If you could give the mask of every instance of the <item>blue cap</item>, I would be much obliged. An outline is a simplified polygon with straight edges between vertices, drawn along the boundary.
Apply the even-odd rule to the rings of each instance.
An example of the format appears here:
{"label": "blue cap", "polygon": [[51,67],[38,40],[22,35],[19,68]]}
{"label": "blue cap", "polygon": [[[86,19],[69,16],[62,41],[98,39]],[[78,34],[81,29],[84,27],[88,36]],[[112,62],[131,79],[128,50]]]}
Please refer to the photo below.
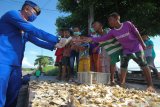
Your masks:
{"label": "blue cap", "polygon": [[31,1],[27,0],[28,1],[25,1],[24,5],[28,5],[31,6],[36,12],[38,16],[41,12],[41,10],[39,6],[35,3]]}

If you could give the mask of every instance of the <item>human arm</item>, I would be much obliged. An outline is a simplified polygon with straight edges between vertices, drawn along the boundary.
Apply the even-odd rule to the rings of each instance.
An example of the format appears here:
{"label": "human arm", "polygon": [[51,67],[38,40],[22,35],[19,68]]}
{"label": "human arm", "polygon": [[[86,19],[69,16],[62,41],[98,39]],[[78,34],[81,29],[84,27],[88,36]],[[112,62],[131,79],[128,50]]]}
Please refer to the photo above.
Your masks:
{"label": "human arm", "polygon": [[99,37],[92,38],[93,43],[94,42],[99,42],[97,43],[101,42],[114,38],[113,33],[112,35],[112,31],[107,32],[109,33],[103,35]]}
{"label": "human arm", "polygon": [[28,41],[29,41],[39,47],[53,51],[54,47],[55,46],[51,43],[41,40],[34,36],[28,35]]}
{"label": "human arm", "polygon": [[90,42],[94,42],[98,43],[101,42],[114,38],[112,31],[107,32],[109,33],[103,35],[99,37],[93,37],[85,38],[84,42],[85,41]]}
{"label": "human arm", "polygon": [[154,47],[152,46],[149,46],[145,48],[150,49]]}
{"label": "human arm", "polygon": [[93,47],[93,51],[91,52],[96,53],[100,48],[99,44],[98,47],[97,45],[94,49]]}
{"label": "human arm", "polygon": [[146,48],[149,49],[153,48],[154,45],[152,41],[149,39],[150,40],[146,40],[148,41],[146,45]]}
{"label": "human arm", "polygon": [[58,37],[57,37],[42,30],[35,27],[31,24],[23,19],[20,12],[16,11],[10,11],[4,15],[3,18],[7,23],[11,24],[17,28],[24,31],[25,32],[29,34],[45,41],[49,42],[53,44],[56,44],[58,41]]}

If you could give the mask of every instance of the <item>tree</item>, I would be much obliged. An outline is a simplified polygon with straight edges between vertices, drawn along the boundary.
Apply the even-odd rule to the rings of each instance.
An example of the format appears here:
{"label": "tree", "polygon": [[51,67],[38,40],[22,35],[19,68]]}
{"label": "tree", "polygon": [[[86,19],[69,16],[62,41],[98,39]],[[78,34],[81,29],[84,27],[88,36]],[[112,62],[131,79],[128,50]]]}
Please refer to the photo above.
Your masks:
{"label": "tree", "polygon": [[59,17],[56,22],[56,24],[58,28],[67,27],[71,27],[78,26],[82,29],[86,29],[84,30],[87,31],[87,27],[88,17],[89,6],[92,4],[94,5],[95,19],[96,20],[100,21],[105,25],[103,26],[108,27],[107,21],[107,17],[110,13],[114,12],[118,12],[121,16],[121,20],[124,21],[130,20],[131,21],[135,24],[142,34],[143,33],[144,33],[154,36],[160,33],[159,27],[160,29],[160,12],[159,14],[160,9],[159,4],[160,6],[160,1],[158,0],[78,0],[81,2],[77,3],[76,0],[59,0],[58,2],[57,9],[61,12],[65,12],[70,14],[66,17]]}
{"label": "tree", "polygon": [[35,58],[35,62],[34,65],[38,65],[38,68],[41,70],[43,70],[41,69],[47,65],[53,65],[53,61],[54,62],[52,57],[44,56],[40,55],[36,57],[38,58],[36,60]]}

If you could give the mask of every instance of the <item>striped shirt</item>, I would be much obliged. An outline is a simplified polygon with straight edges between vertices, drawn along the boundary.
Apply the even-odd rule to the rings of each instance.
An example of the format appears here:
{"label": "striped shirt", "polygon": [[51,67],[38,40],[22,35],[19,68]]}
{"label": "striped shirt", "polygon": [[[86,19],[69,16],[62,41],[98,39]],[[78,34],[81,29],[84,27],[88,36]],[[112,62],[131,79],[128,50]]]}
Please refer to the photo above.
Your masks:
{"label": "striped shirt", "polygon": [[99,46],[104,48],[105,49],[107,53],[111,58],[115,56],[113,55],[120,55],[122,52],[122,47],[120,43],[114,38],[109,40],[108,40],[104,42],[100,42],[100,45]]}
{"label": "striped shirt", "polygon": [[112,29],[106,34],[100,37],[92,38],[92,41],[95,42],[101,42],[115,38],[116,38],[118,42],[122,45],[123,49],[123,54],[125,54],[125,55],[134,53],[139,52],[143,50],[142,46],[137,37],[137,36],[139,33],[139,31],[137,29],[131,22],[127,21],[127,22],[122,23],[121,27],[118,29]]}

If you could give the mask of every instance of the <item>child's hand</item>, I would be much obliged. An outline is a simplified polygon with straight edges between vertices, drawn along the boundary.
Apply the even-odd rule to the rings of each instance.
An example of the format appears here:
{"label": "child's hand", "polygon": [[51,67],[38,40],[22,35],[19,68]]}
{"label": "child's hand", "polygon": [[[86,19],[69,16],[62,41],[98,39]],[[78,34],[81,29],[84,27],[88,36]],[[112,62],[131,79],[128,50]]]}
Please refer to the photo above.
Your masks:
{"label": "child's hand", "polygon": [[58,42],[55,46],[55,48],[63,48],[63,44],[59,43]]}
{"label": "child's hand", "polygon": [[75,38],[77,37],[73,38],[72,39],[73,42],[80,41],[80,38]]}
{"label": "child's hand", "polygon": [[83,40],[83,42],[92,42],[92,38],[88,37],[84,37]]}
{"label": "child's hand", "polygon": [[71,46],[72,51],[73,50],[77,50],[77,48],[78,46],[74,44],[74,45]]}
{"label": "child's hand", "polygon": [[96,53],[99,48],[99,46],[98,46],[94,48],[92,52],[95,53]]}
{"label": "child's hand", "polygon": [[85,49],[85,47],[79,47],[80,52],[81,51],[84,51]]}
{"label": "child's hand", "polygon": [[67,39],[65,38],[61,38],[59,42],[59,43],[64,44],[65,43]]}
{"label": "child's hand", "polygon": [[146,50],[146,45],[144,44],[142,44],[143,49]]}

